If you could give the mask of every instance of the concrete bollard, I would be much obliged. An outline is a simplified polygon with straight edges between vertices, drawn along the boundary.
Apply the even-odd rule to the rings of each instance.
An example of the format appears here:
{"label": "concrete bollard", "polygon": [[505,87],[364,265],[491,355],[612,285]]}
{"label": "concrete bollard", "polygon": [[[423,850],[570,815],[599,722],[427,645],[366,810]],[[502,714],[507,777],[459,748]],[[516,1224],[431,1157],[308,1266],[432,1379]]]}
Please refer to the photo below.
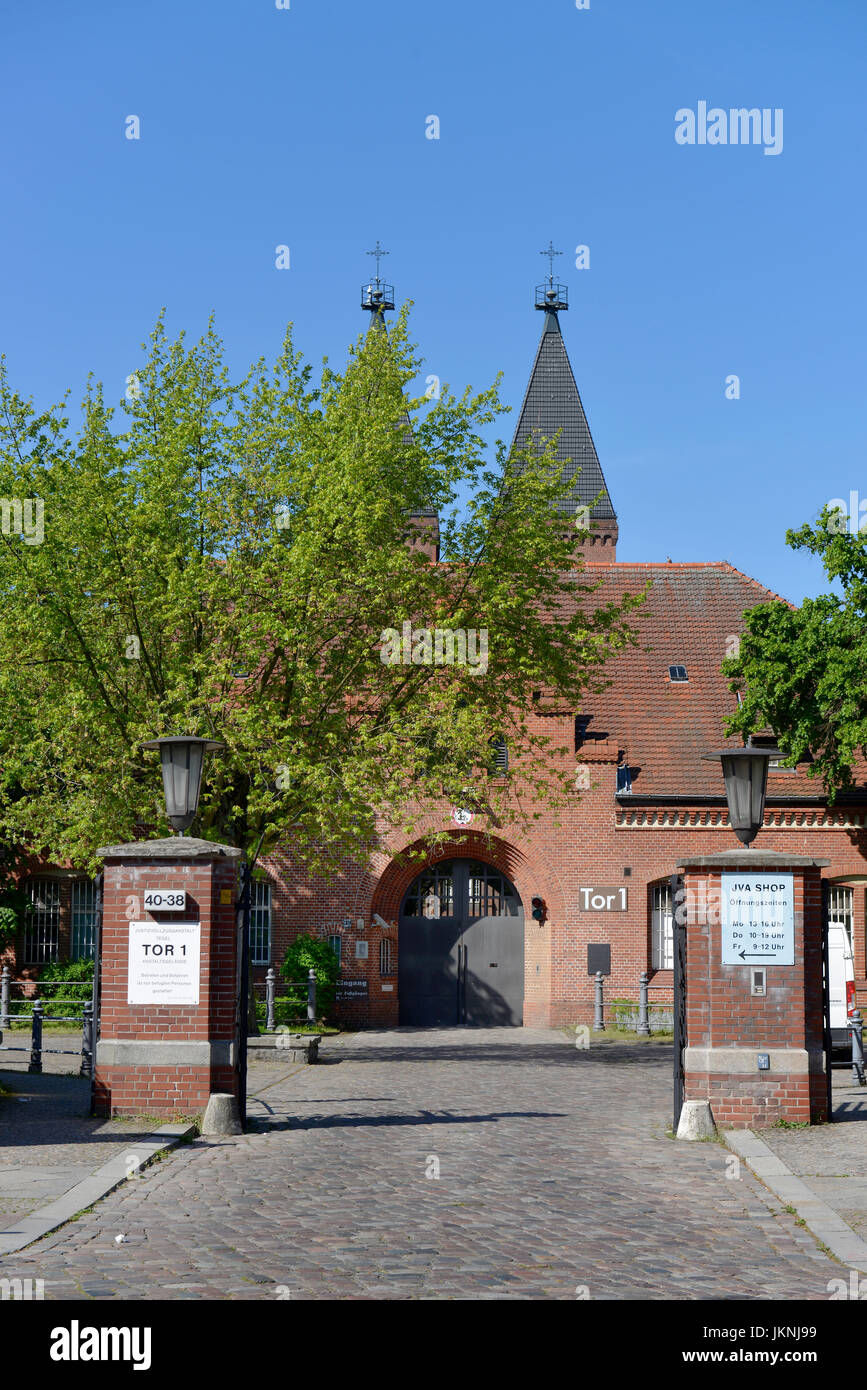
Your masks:
{"label": "concrete bollard", "polygon": [[237,1097],[227,1093],[211,1093],[204,1115],[201,1132],[203,1136],[238,1135],[243,1133]]}
{"label": "concrete bollard", "polygon": [[699,1140],[713,1138],[716,1133],[716,1129],[709,1102],[705,1100],[688,1100],[683,1103],[677,1131],[676,1139],[693,1140]]}
{"label": "concrete bollard", "polygon": [[0,976],[0,1028],[8,1028],[10,1024],[10,969],[8,965],[4,965],[2,969],[2,976]]}

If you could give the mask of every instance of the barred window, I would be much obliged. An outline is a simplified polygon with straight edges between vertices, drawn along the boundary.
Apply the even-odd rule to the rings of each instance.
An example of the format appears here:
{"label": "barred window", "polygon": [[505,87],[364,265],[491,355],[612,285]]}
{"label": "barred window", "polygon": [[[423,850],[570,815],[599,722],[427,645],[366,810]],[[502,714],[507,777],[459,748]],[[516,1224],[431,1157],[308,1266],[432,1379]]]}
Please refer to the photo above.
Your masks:
{"label": "barred window", "polygon": [[385,937],[380,940],[380,976],[391,976],[395,974],[395,963],[394,942],[389,938]]}
{"label": "barred window", "polygon": [[251,965],[269,965],[271,958],[271,883],[253,879],[251,886],[251,902],[249,940]]}
{"label": "barred window", "polygon": [[449,862],[435,866],[417,878],[412,886],[404,907],[405,916],[433,918],[450,917],[454,914],[453,862]]}
{"label": "barred window", "polygon": [[505,775],[508,770],[509,763],[508,746],[506,740],[502,737],[497,737],[490,740],[491,759],[490,768],[492,775]]}
{"label": "barred window", "polygon": [[25,916],[24,945],[24,963],[35,964],[57,961],[59,952],[60,891],[60,883],[56,880],[33,880],[26,885],[30,906]]}
{"label": "barred window", "polygon": [[519,905],[513,886],[496,868],[480,861],[468,861],[468,909],[470,918],[478,918],[489,916],[517,916],[519,911]]}
{"label": "barred window", "polygon": [[96,950],[97,916],[97,897],[95,880],[77,880],[72,883],[71,908],[71,943],[70,958],[74,960],[94,958]]}
{"label": "barred window", "polygon": [[828,900],[828,918],[829,924],[844,926],[851,946],[853,942],[853,904],[854,890],[850,887],[830,886]]}
{"label": "barred window", "polygon": [[338,934],[330,934],[327,939],[329,945],[337,958],[338,966],[341,964],[342,952],[342,937]]}
{"label": "barred window", "polygon": [[652,968],[657,969],[673,969],[674,926],[671,885],[669,880],[652,885]]}

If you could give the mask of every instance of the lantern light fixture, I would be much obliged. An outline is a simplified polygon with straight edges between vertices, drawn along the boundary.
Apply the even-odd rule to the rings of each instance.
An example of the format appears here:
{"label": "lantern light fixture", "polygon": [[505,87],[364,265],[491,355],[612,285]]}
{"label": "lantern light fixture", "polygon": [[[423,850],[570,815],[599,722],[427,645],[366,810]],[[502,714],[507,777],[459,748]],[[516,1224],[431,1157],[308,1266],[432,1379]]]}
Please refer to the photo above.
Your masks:
{"label": "lantern light fixture", "polygon": [[158,738],[141,744],[145,749],[159,749],[167,816],[174,830],[182,835],[188,830],[197,814],[205,753],[225,748],[225,743],[194,736],[183,735]]}

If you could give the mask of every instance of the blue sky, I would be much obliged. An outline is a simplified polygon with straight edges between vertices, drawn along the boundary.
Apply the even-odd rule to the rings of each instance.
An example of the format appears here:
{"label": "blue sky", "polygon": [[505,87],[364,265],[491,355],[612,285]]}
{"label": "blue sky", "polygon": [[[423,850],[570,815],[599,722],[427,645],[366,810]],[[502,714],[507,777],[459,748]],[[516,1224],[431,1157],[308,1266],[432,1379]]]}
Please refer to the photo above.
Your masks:
{"label": "blue sky", "polygon": [[[384,264],[400,298],[414,299],[413,329],[430,371],[456,387],[484,385],[502,370],[504,398],[518,411],[541,328],[532,293],[547,265],[537,253],[553,239],[571,298],[564,333],[620,525],[619,559],[728,560],[793,601],[827,588],[819,562],[788,550],[783,535],[833,497],[867,496],[865,457],[865,116],[867,7],[862,0],[593,0],[581,11],[572,0],[437,0],[290,0],[150,0],[146,3],[0,6],[3,183],[1,341],[15,385],[44,404],[71,388],[76,402],[91,370],[117,399],[162,305],[170,328],[198,335],[212,310],[235,368],[275,349],[290,318],[307,359],[341,361],[364,322],[357,300],[377,237],[392,251]],[[776,156],[754,145],[678,145],[674,112],[708,106],[783,109],[783,150]],[[275,247],[290,246],[291,269],[275,269]],[[577,245],[590,246],[590,268],[575,269]],[[725,398],[728,375],[740,377],[740,400]],[[140,140],[124,136],[129,115],[141,118]],[[440,139],[424,135],[429,115],[440,117]]]}

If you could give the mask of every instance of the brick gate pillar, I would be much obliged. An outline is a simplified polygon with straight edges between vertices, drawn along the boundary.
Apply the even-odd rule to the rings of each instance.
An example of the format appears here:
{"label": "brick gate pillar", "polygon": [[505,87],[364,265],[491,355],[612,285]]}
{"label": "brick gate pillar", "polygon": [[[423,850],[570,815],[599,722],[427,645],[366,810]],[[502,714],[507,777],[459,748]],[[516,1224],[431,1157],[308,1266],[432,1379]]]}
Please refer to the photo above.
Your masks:
{"label": "brick gate pillar", "polygon": [[686,1047],[684,1053],[684,1100],[708,1100],[717,1125],[735,1128],[772,1125],[779,1120],[816,1123],[828,1119],[823,1047],[822,869],[829,861],[803,856],[740,848],[685,860],[678,867],[684,874],[686,921]]}
{"label": "brick gate pillar", "polygon": [[[212,1092],[239,1093],[238,1052],[239,942],[236,904],[240,849],[181,836],[110,847],[99,852],[105,862],[100,977],[100,1027],[94,1077],[93,1110],[96,1115],[113,1116],[147,1113],[164,1116],[188,1115],[204,1109]],[[172,894],[169,898],[145,907],[145,893]]]}

